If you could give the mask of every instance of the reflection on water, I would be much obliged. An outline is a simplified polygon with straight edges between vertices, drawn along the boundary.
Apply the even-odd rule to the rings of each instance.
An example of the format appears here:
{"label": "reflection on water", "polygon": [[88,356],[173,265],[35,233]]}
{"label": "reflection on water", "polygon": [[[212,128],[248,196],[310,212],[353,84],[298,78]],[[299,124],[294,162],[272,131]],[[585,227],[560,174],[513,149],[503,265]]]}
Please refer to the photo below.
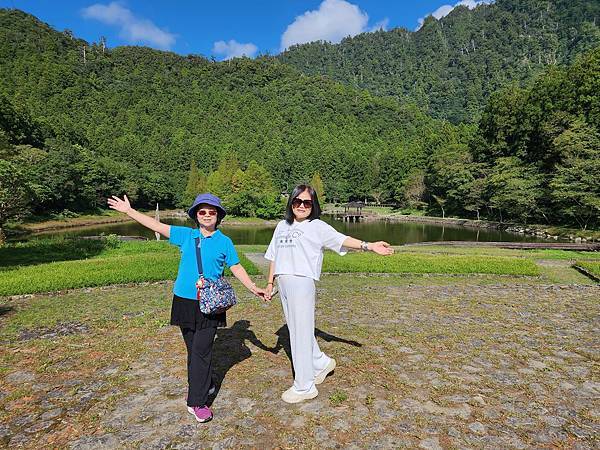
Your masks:
{"label": "reflection on water", "polygon": [[356,223],[346,223],[326,216],[325,220],[341,232],[363,240],[370,241],[385,240],[394,245],[410,243],[437,241],[470,241],[493,242],[533,242],[542,240],[535,237],[491,229],[472,228],[457,226],[445,226],[434,224],[417,223],[413,222],[397,223],[384,221]]}
{"label": "reflection on water", "polygon": [[[544,241],[539,238],[496,230],[471,228],[456,226],[444,226],[433,224],[411,223],[394,223],[385,221],[350,223],[337,220],[330,216],[322,216],[323,220],[331,224],[339,231],[362,240],[371,241],[384,240],[396,245],[411,243],[433,241],[482,241],[527,242]],[[154,233],[138,224],[133,222],[128,222],[60,231],[43,234],[43,236],[88,236],[104,234],[113,234],[131,236],[144,236],[154,240]],[[253,225],[239,225],[231,226],[223,225],[220,229],[232,239],[235,244],[269,244],[275,226]],[[193,226],[192,222],[187,219],[167,219],[162,222],[176,225]]]}

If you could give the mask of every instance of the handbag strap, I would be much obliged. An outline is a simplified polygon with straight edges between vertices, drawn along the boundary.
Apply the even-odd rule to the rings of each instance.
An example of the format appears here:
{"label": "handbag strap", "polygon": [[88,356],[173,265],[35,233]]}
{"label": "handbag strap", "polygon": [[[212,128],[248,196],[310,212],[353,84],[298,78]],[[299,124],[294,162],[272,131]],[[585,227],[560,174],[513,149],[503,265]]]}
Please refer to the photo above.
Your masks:
{"label": "handbag strap", "polygon": [[200,277],[204,276],[203,275],[203,271],[201,253],[201,242],[199,237],[195,239],[195,243],[196,257],[199,276]]}

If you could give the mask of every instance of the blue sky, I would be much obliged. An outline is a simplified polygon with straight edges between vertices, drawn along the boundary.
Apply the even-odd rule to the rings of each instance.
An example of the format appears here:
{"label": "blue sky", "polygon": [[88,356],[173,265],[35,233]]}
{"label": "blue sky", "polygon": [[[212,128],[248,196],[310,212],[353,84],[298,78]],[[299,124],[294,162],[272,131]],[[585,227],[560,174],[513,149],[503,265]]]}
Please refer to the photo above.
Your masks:
{"label": "blue sky", "polygon": [[276,54],[290,45],[321,39],[336,42],[347,36],[380,28],[389,29],[399,27],[415,30],[424,16],[432,14],[440,19],[460,3],[471,8],[493,0],[218,0],[173,1],[159,0],[125,0],[121,1],[103,0],[0,0],[0,7],[17,8],[34,15],[58,30],[70,29],[78,37],[96,43],[101,36],[105,36],[109,47],[124,45],[144,45],[159,49],[170,50],[183,55],[192,53],[215,57],[220,60],[242,55],[253,56],[262,53]]}

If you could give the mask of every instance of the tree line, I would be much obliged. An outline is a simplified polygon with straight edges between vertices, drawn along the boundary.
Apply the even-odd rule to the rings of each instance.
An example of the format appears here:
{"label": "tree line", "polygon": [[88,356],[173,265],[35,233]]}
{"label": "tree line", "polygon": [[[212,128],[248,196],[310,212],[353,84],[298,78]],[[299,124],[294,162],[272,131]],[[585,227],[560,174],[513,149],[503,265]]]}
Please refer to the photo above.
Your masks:
{"label": "tree line", "polygon": [[366,89],[378,96],[388,96],[413,101],[433,117],[446,119],[453,123],[477,122],[490,95],[507,84],[515,82],[523,84],[549,66],[571,63],[577,55],[600,45],[600,2],[585,0],[497,0],[491,4],[479,6],[471,11],[465,6],[457,6],[449,15],[439,20],[429,16],[417,32],[401,28],[348,37],[338,44],[315,42],[294,46],[276,58],[310,75],[323,75],[353,86]]}
{"label": "tree line", "polygon": [[205,189],[222,196],[234,214],[273,218],[281,209],[281,195],[300,182],[321,181],[323,194],[331,201],[367,199],[471,217],[576,224],[582,227],[598,225],[598,193],[593,181],[597,164],[599,49],[587,52],[571,65],[553,66],[523,88],[513,83],[490,97],[478,123],[455,124],[431,117],[412,103],[373,94],[317,75],[309,77],[273,58],[243,59],[217,63],[198,56],[185,57],[141,47],[106,48],[103,42],[93,45],[56,31],[21,11],[0,9],[0,226],[11,217],[65,211],[79,212],[104,206],[107,195],[127,193],[138,206],[152,208],[157,201],[166,207],[188,205],[193,194]]}

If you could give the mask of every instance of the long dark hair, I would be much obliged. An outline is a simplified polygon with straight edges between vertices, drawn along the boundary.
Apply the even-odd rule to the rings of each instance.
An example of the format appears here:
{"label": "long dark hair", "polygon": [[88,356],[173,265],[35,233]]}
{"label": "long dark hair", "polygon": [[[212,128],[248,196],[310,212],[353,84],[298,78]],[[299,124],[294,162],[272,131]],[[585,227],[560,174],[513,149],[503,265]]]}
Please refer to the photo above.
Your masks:
{"label": "long dark hair", "polygon": [[317,192],[309,185],[304,184],[300,184],[294,188],[290,196],[289,196],[284,217],[286,222],[291,225],[294,221],[295,217],[292,208],[292,204],[293,200],[303,192],[306,191],[310,194],[313,204],[308,220],[311,221],[319,218],[321,214],[321,210],[320,205],[318,199]]}

